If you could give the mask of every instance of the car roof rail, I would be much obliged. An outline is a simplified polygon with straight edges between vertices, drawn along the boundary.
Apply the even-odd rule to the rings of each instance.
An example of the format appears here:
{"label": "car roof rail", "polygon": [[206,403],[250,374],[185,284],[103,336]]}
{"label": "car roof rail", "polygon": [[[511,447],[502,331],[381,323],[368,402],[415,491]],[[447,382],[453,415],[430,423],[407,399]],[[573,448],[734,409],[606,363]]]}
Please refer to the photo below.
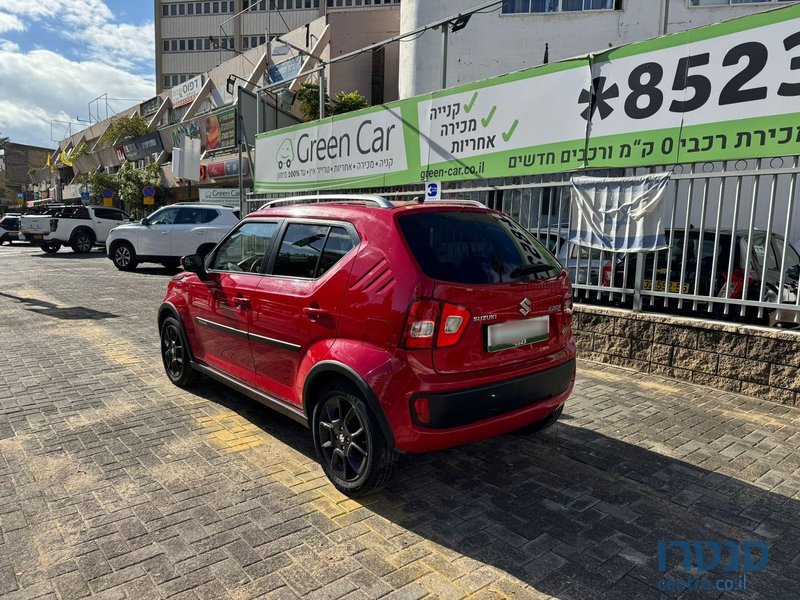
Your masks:
{"label": "car roof rail", "polygon": [[420,204],[445,204],[463,206],[472,206],[484,208],[487,208],[485,204],[475,200],[465,199],[432,199],[426,200],[420,196],[415,196],[414,198],[402,201],[408,202],[412,202]]}
{"label": "car roof rail", "polygon": [[357,203],[372,204],[380,208],[391,209],[395,206],[384,197],[376,195],[356,194],[349,195],[343,194],[329,194],[331,195],[302,196],[290,197],[268,201],[259,208],[259,210],[283,204],[303,204],[326,203]]}

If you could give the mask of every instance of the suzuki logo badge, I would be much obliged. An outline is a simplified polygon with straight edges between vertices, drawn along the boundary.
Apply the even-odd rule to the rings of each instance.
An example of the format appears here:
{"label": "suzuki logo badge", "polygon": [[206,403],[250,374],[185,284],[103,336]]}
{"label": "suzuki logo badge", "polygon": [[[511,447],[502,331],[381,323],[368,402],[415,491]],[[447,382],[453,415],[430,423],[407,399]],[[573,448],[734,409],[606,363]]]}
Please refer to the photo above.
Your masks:
{"label": "suzuki logo badge", "polygon": [[527,316],[531,311],[531,302],[528,298],[524,298],[520,303],[520,307],[519,311],[523,316]]}

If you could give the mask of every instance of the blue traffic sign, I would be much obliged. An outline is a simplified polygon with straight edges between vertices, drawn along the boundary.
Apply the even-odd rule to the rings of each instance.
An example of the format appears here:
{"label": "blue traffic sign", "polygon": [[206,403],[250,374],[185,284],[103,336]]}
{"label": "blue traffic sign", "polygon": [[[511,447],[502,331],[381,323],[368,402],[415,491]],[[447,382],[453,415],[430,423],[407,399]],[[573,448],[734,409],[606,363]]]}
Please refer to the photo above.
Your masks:
{"label": "blue traffic sign", "polygon": [[102,191],[102,197],[105,198],[113,198],[113,190],[112,190],[108,188],[104,188]]}
{"label": "blue traffic sign", "polygon": [[153,186],[147,185],[142,189],[143,196],[148,197],[154,197],[155,195],[155,190]]}

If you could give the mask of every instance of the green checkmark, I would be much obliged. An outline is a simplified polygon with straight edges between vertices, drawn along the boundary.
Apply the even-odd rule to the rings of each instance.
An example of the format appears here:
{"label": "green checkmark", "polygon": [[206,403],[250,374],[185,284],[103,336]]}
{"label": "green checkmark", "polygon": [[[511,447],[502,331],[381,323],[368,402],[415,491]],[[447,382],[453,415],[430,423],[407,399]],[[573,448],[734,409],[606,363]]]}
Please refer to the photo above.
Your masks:
{"label": "green checkmark", "polygon": [[468,104],[464,104],[464,109],[466,113],[470,113],[475,104],[478,97],[478,93],[474,92]]}
{"label": "green checkmark", "polygon": [[484,118],[481,119],[481,122],[484,128],[488,127],[494,116],[496,112],[496,106],[493,106],[490,111],[488,115]]}
{"label": "green checkmark", "polygon": [[513,135],[518,125],[519,122],[516,118],[507,132],[503,132],[502,137],[505,142],[509,141]]}

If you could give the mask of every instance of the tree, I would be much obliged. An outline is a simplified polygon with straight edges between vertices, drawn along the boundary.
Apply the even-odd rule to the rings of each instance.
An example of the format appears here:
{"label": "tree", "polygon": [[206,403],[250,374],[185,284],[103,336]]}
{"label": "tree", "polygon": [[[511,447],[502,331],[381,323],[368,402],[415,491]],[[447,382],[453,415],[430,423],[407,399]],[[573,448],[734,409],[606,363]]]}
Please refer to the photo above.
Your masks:
{"label": "tree", "polygon": [[[303,83],[296,96],[300,103],[303,116],[305,121],[312,121],[319,118],[319,84],[313,83]],[[326,93],[325,98],[326,106],[329,101],[329,97]]]}
{"label": "tree", "polygon": [[99,140],[101,147],[106,147],[120,140],[137,137],[148,133],[149,129],[147,121],[144,117],[135,114],[128,117],[121,117],[117,119],[113,119]]}
{"label": "tree", "polygon": [[[326,114],[331,115],[341,114],[368,107],[369,104],[365,97],[356,91],[348,92],[339,91],[333,100],[326,94],[325,98],[326,106]],[[319,118],[319,84],[315,84],[303,83],[297,94],[297,98],[300,102],[301,106],[301,111],[305,121],[312,121]]]}
{"label": "tree", "polygon": [[333,100],[329,102],[328,110],[330,115],[341,114],[366,108],[370,105],[365,97],[356,91],[348,92],[339,91]]}
{"label": "tree", "polygon": [[96,171],[79,175],[75,179],[75,183],[89,186],[91,204],[103,204],[102,191],[107,188],[113,191],[114,197],[124,202],[129,212],[138,214],[144,211],[143,195],[142,191],[145,186],[150,185],[156,190],[155,201],[156,205],[162,205],[169,197],[169,190],[160,184],[160,166],[156,163],[147,164],[144,169],[136,169],[133,163],[126,161],[121,166],[118,172],[113,175],[103,172]]}

